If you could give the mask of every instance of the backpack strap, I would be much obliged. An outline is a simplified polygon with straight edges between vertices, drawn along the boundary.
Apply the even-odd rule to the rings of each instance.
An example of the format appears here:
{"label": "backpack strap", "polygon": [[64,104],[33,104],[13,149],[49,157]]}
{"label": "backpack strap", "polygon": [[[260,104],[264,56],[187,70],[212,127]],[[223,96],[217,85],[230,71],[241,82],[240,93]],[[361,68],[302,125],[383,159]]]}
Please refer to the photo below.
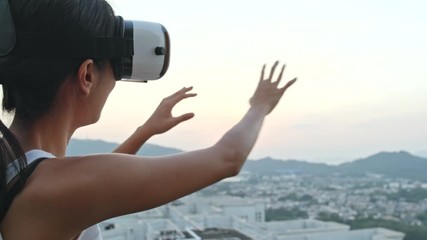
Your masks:
{"label": "backpack strap", "polygon": [[22,190],[27,180],[31,175],[36,168],[43,160],[47,159],[49,158],[40,158],[30,163],[26,168],[22,170],[21,174],[17,177],[22,178],[20,179],[12,185],[9,191],[7,191],[4,197],[2,197],[0,204],[0,223],[2,222],[14,199]]}

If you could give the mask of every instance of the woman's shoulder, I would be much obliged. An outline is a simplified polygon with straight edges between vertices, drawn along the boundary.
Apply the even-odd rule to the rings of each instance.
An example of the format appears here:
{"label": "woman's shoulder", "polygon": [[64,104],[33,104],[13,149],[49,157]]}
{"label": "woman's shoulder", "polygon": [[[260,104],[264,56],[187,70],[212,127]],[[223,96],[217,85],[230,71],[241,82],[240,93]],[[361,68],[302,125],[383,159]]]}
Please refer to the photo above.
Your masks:
{"label": "woman's shoulder", "polygon": [[31,169],[31,173],[25,181],[25,185],[21,192],[16,197],[14,200],[14,204],[19,205],[19,208],[30,209],[33,211],[41,210],[48,215],[53,213],[50,212],[50,208],[58,208],[62,205],[66,205],[71,200],[70,196],[72,193],[73,186],[78,186],[80,177],[76,174],[72,175],[71,171],[67,170],[74,163],[67,158],[55,158],[57,157],[47,158],[42,157],[29,162],[29,168],[31,168],[33,164],[38,163]]}
{"label": "woman's shoulder", "polygon": [[[22,190],[14,199],[6,215],[2,224],[2,229],[8,229],[8,226],[14,226],[13,229],[24,229],[31,234],[41,230],[49,232],[49,236],[62,235],[67,231],[70,235],[74,232],[84,229],[75,218],[82,211],[78,209],[79,201],[83,196],[76,195],[73,189],[82,188],[80,177],[76,175],[72,176],[71,172],[67,168],[75,163],[69,158],[43,158],[28,177]],[[21,236],[25,233],[8,233],[14,236]],[[29,161],[29,166],[37,160],[38,159]]]}
{"label": "woman's shoulder", "polygon": [[84,194],[85,190],[89,190],[87,183],[93,179],[89,171],[95,171],[94,166],[91,165],[84,162],[97,157],[55,157],[38,159],[42,160],[34,170],[27,180],[25,187],[22,194],[32,199],[26,202],[39,203],[44,205],[51,202],[56,204],[68,204],[78,194]]}

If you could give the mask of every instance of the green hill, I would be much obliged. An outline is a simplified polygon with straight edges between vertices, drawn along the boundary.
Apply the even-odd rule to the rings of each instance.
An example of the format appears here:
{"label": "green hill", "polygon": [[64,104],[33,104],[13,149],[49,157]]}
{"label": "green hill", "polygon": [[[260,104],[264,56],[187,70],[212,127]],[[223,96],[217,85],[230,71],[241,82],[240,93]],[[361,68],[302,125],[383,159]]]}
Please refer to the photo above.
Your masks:
{"label": "green hill", "polygon": [[311,174],[325,174],[334,172],[335,167],[330,165],[319,163],[312,163],[303,161],[293,160],[285,160],[273,159],[268,157],[262,159],[253,161],[249,160],[246,162],[243,168],[246,171],[255,172],[261,174],[280,174],[287,173],[302,174],[306,173]]}
{"label": "green hill", "polygon": [[[359,176],[364,176],[368,173],[382,174],[382,175],[393,178],[403,178],[417,180],[427,181],[427,158],[415,156],[407,152],[401,151],[399,152],[381,152],[374,155],[356,160],[336,166],[319,163],[311,163],[306,161],[273,159],[269,157],[257,160],[248,160],[243,167],[243,170],[260,174],[281,174],[285,173],[304,174],[332,174],[336,173],[344,175]],[[119,144],[98,140],[92,140],[72,139],[68,146],[67,153],[68,156],[112,152]],[[146,143],[136,155],[153,156],[173,154],[182,152],[182,150]]]}
{"label": "green hill", "polygon": [[306,174],[330,174],[337,173],[343,175],[360,176],[362,177],[369,173],[380,174],[392,178],[400,178],[427,181],[427,158],[418,157],[406,152],[402,151],[400,152],[383,152],[364,158],[356,160],[336,166],[324,164],[305,162],[306,161],[288,160],[285,161],[271,158],[266,158],[254,161],[247,161],[243,169],[252,172],[260,174],[278,174],[283,173]]}
{"label": "green hill", "polygon": [[[90,140],[76,139],[72,139],[68,145],[66,155],[71,156],[85,155],[89,154],[104,153],[108,153],[113,151],[118,145],[117,143],[113,143],[100,140]],[[153,156],[173,154],[181,152],[183,151],[178,149],[172,148],[164,147],[157,145],[147,143],[142,147],[140,151],[138,151],[137,155],[146,156]]]}
{"label": "green hill", "polygon": [[381,152],[366,158],[356,160],[352,162],[346,163],[339,165],[339,169],[344,172],[372,173],[381,174],[389,177],[396,178],[403,178],[427,181],[427,159],[425,158],[414,156],[409,153],[404,151],[398,152]]}

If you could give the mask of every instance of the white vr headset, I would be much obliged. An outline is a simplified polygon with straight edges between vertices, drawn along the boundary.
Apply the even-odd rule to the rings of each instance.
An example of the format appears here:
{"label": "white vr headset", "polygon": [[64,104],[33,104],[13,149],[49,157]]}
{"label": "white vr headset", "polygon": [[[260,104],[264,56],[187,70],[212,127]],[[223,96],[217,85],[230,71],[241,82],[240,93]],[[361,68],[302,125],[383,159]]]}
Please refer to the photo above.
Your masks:
{"label": "white vr headset", "polygon": [[85,36],[67,37],[51,35],[17,32],[15,32],[13,23],[11,17],[7,0],[0,0],[0,57],[13,56],[44,57],[63,57],[78,58],[111,59],[111,61],[116,80],[122,80],[146,82],[148,80],[155,80],[160,78],[165,74],[168,69],[170,57],[170,41],[168,33],[164,26],[158,23],[139,21],[126,21],[118,15],[115,20],[115,33],[114,37],[89,37]]}
{"label": "white vr headset", "polygon": [[125,50],[122,57],[113,59],[112,63],[115,75],[117,80],[124,79],[133,81],[142,80],[142,81],[159,79],[165,74],[169,66],[170,56],[170,41],[168,33],[165,27],[160,24],[156,23],[140,21],[124,21],[122,17],[118,16],[116,19],[116,35],[118,38],[126,40],[123,47]]}

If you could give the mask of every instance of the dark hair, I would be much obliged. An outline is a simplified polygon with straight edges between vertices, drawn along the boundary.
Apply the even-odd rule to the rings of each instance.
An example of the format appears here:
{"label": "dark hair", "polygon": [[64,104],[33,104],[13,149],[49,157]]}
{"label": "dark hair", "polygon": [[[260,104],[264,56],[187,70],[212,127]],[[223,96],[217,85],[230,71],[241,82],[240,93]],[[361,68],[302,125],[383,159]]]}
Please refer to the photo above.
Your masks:
{"label": "dark hair", "polygon": [[[0,80],[3,90],[3,110],[13,114],[24,121],[32,121],[37,119],[49,110],[57,94],[59,88],[67,77],[74,74],[84,59],[54,57],[23,57],[16,55],[0,58]],[[9,0],[10,9],[16,32],[44,34],[60,36],[114,36],[114,12],[108,3],[104,0]],[[8,164],[12,164],[16,170],[21,171],[26,165],[25,155],[17,140],[7,127],[0,120],[0,155],[1,159],[0,168],[1,175],[0,180],[0,202],[2,209],[5,195],[10,187],[7,182],[6,174]],[[102,68],[106,61],[94,59],[96,65]]]}

